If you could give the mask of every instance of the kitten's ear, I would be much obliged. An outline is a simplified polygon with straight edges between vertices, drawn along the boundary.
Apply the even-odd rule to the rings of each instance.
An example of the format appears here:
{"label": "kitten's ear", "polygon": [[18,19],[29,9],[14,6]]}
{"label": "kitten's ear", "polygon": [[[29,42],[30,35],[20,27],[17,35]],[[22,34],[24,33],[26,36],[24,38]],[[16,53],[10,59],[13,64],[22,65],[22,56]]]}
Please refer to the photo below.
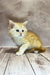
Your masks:
{"label": "kitten's ear", "polygon": [[26,21],[22,24],[24,25],[27,25],[28,21]]}
{"label": "kitten's ear", "polygon": [[12,28],[13,28],[15,24],[14,23],[12,20],[9,20],[9,27]]}

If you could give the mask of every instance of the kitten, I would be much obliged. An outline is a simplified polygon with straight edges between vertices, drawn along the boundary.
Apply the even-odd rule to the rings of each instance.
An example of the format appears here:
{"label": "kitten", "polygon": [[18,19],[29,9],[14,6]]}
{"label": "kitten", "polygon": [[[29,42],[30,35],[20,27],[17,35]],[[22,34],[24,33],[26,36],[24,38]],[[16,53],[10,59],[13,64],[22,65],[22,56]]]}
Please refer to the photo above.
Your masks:
{"label": "kitten", "polygon": [[[45,52],[46,49],[43,47],[42,43],[38,37],[37,35],[30,31],[28,31],[26,27],[27,21],[26,21],[23,23],[18,23],[14,22],[11,20],[9,20],[9,32],[15,43],[19,46],[22,46],[20,47],[18,52],[16,52],[16,55],[22,55],[25,51],[30,52],[37,51],[41,52]],[[30,50],[29,51],[29,49],[30,49]]]}

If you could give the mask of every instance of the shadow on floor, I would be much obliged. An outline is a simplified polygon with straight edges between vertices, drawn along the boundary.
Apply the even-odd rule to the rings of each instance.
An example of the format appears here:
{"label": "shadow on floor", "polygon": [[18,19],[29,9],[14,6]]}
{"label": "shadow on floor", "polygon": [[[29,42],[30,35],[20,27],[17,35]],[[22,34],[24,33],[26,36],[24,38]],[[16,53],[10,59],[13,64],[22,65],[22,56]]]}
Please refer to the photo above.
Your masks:
{"label": "shadow on floor", "polygon": [[18,49],[14,49],[10,48],[12,49],[7,49],[3,52],[6,53],[15,53],[19,50]]}

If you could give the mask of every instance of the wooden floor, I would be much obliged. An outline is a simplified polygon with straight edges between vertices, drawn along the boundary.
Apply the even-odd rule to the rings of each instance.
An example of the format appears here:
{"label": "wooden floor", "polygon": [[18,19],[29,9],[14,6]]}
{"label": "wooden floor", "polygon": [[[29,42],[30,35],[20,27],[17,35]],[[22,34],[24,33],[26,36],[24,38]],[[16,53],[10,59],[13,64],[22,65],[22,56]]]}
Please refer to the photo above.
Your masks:
{"label": "wooden floor", "polygon": [[32,53],[28,53],[21,56],[17,56],[15,55],[16,49],[11,49],[13,48],[9,49],[11,48],[0,48],[0,75],[50,75],[50,47],[48,47],[46,52],[44,53],[38,54]]}

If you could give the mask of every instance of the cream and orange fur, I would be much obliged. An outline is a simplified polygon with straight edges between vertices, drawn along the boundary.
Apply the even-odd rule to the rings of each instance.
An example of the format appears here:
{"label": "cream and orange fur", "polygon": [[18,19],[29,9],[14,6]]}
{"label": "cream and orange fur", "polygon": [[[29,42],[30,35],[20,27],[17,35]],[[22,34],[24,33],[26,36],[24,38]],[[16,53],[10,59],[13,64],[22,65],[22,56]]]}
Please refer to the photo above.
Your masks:
{"label": "cream and orange fur", "polygon": [[44,48],[42,43],[38,36],[32,32],[27,30],[26,26],[27,22],[26,20],[24,23],[18,23],[14,22],[11,20],[9,20],[9,32],[15,43],[19,46],[20,46],[19,51],[15,53],[17,54],[15,55],[22,55],[25,51],[28,52],[38,51],[41,52],[45,52],[46,49]]}

